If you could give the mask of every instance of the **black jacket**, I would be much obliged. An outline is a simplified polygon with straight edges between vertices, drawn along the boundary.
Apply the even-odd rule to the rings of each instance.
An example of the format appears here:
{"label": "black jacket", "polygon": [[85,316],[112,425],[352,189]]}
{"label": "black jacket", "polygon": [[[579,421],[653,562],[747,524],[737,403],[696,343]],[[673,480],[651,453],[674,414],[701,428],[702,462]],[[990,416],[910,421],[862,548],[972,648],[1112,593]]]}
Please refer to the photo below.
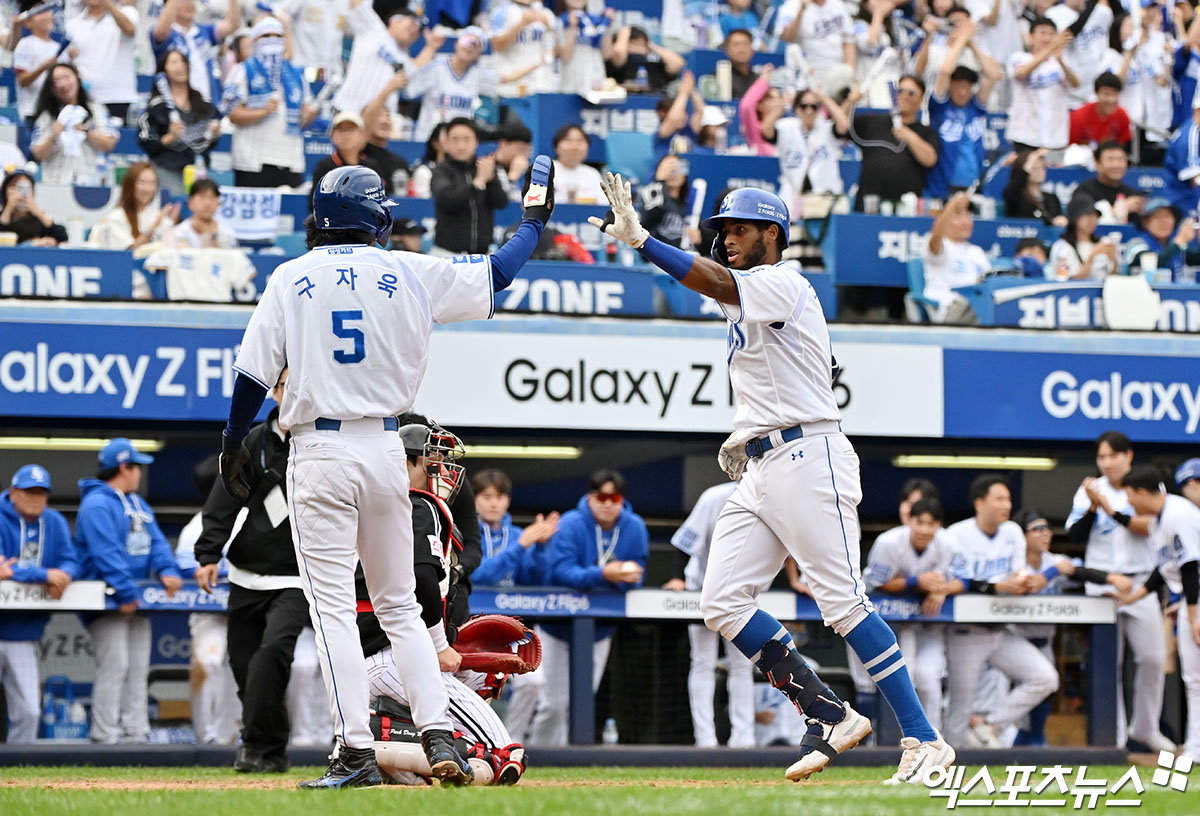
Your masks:
{"label": "black jacket", "polygon": [[[299,575],[290,531],[290,521],[286,518],[274,527],[263,505],[264,499],[277,487],[286,495],[286,475],[289,446],[269,426],[278,416],[278,408],[271,411],[268,421],[253,428],[246,437],[245,444],[250,454],[247,470],[251,494],[245,505],[249,510],[246,520],[230,547],[227,556],[230,563],[239,568],[262,575]],[[221,479],[216,479],[202,512],[202,532],[195,546],[195,557],[200,565],[217,563],[243,503],[227,494]]]}
{"label": "black jacket", "polygon": [[447,619],[456,626],[461,626],[470,617],[469,598],[472,587],[470,576],[479,566],[482,560],[481,534],[475,504],[475,497],[469,481],[464,479],[461,489],[449,505],[462,547],[458,554],[459,568],[457,601],[450,611]]}
{"label": "black jacket", "polygon": [[213,138],[208,131],[210,122],[219,116],[216,107],[194,94],[192,109],[177,111],[185,127],[184,137],[174,140],[170,145],[164,145],[162,139],[170,131],[170,111],[161,96],[154,97],[138,119],[138,142],[153,163],[166,169],[179,172],[186,166],[194,163],[197,155],[208,155],[219,137]]}
{"label": "black jacket", "polygon": [[431,193],[435,203],[436,225],[434,239],[435,246],[455,253],[468,254],[487,254],[493,239],[494,211],[507,206],[508,199],[502,184],[494,175],[481,191],[475,187],[476,161],[463,162],[447,159],[433,167],[431,182]]}

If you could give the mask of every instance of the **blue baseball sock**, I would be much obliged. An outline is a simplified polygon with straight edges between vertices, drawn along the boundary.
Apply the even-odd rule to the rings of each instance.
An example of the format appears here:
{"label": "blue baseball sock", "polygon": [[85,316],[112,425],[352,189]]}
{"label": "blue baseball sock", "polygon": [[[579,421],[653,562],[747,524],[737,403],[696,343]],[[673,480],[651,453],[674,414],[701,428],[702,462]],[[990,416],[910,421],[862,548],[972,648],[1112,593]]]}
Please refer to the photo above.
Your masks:
{"label": "blue baseball sock", "polygon": [[755,663],[773,686],[781,691],[805,716],[827,724],[839,723],[845,716],[842,701],[820,680],[795,649],[791,637],[779,621],[759,609],[733,640],[733,645]]}
{"label": "blue baseball sock", "polygon": [[936,739],[936,733],[926,716],[917,695],[893,632],[877,613],[873,612],[846,635],[845,639],[861,660],[882,695],[894,712],[904,735],[926,742]]}

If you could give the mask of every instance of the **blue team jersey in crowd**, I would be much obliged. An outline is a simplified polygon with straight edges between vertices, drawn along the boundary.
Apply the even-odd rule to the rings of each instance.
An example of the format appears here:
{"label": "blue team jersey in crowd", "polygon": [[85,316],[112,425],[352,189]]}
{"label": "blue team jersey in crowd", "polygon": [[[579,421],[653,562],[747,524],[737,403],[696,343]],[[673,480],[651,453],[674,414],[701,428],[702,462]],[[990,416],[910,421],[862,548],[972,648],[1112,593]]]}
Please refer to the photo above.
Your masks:
{"label": "blue team jersey in crowd", "polygon": [[966,106],[955,106],[947,96],[940,99],[932,95],[929,101],[930,126],[938,133],[941,143],[938,162],[928,173],[926,192],[931,196],[944,199],[948,197],[949,187],[969,187],[980,178],[984,160],[984,135],[986,128],[986,110],[974,95]]}

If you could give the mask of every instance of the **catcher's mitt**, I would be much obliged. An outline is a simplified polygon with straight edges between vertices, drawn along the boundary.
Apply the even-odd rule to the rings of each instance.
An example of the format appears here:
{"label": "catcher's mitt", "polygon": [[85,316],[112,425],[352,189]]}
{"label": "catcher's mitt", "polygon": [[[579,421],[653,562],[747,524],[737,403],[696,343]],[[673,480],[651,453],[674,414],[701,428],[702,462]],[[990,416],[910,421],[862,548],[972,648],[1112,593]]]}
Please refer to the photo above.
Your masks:
{"label": "catcher's mitt", "polygon": [[505,615],[490,614],[473,617],[460,627],[454,649],[462,655],[461,669],[490,673],[522,674],[534,671],[541,664],[542,650],[540,639],[535,632],[516,619]]}

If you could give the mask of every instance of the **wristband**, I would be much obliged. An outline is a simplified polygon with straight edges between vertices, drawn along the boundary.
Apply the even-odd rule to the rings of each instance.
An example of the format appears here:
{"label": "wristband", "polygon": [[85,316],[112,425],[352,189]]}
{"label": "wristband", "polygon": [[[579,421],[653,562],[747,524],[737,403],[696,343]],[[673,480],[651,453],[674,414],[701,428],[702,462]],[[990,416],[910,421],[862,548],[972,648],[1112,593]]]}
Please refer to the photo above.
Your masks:
{"label": "wristband", "polygon": [[440,621],[427,629],[432,640],[436,652],[440,653],[449,647],[443,622]]}
{"label": "wristband", "polygon": [[918,579],[915,575],[906,579],[906,589],[910,591],[914,591],[918,589]]}
{"label": "wristband", "polygon": [[675,279],[681,281],[690,273],[695,258],[692,254],[667,244],[653,237],[648,237],[639,250],[642,256]]}
{"label": "wristband", "polygon": [[1047,582],[1052,581],[1060,575],[1060,571],[1056,565],[1053,565],[1042,571],[1042,575],[1046,578]]}
{"label": "wristband", "polygon": [[1117,523],[1123,527],[1128,528],[1132,520],[1131,516],[1123,512],[1117,511],[1111,514],[1111,518]]}

